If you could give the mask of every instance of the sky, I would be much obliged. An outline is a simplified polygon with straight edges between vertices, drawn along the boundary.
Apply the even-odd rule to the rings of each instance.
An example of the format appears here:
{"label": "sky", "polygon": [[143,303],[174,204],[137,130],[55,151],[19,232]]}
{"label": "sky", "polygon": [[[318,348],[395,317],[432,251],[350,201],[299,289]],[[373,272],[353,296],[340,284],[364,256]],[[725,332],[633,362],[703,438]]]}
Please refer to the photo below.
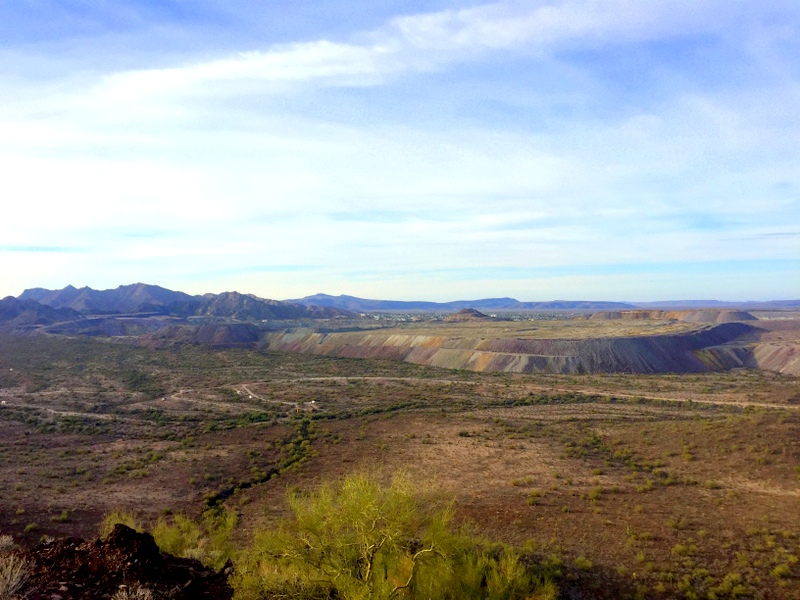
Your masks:
{"label": "sky", "polygon": [[515,0],[492,3],[452,0],[149,0],[0,0],[0,298],[34,287],[86,286],[101,290],[141,281],[191,293],[238,291],[281,300],[322,292],[383,299],[440,301],[510,296],[524,301],[560,299],[634,301],[692,299],[757,300],[800,299],[800,4],[794,0]]}

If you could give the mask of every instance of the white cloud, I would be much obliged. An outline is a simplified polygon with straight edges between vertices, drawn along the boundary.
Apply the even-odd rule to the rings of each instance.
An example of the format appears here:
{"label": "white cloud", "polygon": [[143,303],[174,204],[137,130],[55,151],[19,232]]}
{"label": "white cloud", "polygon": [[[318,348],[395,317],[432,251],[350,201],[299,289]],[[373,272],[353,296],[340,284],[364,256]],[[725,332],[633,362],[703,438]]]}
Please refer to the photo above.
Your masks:
{"label": "white cloud", "polygon": [[[327,118],[325,86],[371,86],[388,83],[386,95],[404,87],[402,74],[441,70],[443,79],[457,76],[452,64],[485,57],[501,66],[511,50],[535,66],[567,49],[591,48],[600,53],[611,45],[669,38],[684,35],[735,36],[728,27],[753,8],[743,2],[655,0],[651,2],[578,0],[563,2],[512,2],[392,19],[382,28],[345,40],[288,44],[175,67],[113,73],[92,85],[23,86],[18,101],[9,87],[0,106],[0,193],[6,199],[0,233],[5,244],[90,247],[91,253],[58,258],[59,267],[85,278],[104,269],[109,285],[148,278],[153,271],[175,277],[271,263],[318,266],[319,289],[364,263],[397,272],[458,267],[546,267],[663,261],[784,259],[797,253],[795,239],[757,237],[779,227],[800,229],[796,191],[800,189],[797,106],[800,88],[785,64],[752,87],[725,73],[729,84],[716,91],[695,80],[692,89],[670,88],[627,111],[609,110],[594,94],[604,89],[592,66],[582,66],[576,90],[548,91],[527,111],[548,110],[577,94],[592,113],[554,116],[537,132],[508,120],[470,119],[484,109],[484,98],[475,95],[462,124],[417,123],[413,113],[402,122],[383,120],[380,94],[368,95],[352,107],[367,116],[347,125]],[[13,264],[30,264],[27,276],[53,277],[46,254],[16,253]],[[763,43],[754,50],[759,66],[781,52]],[[290,272],[268,275],[291,289],[299,289]],[[773,196],[768,193],[777,180],[790,191]],[[292,105],[300,99],[313,107],[300,113]],[[164,230],[164,236],[135,238],[151,230]],[[569,278],[552,278],[552,286],[574,284]],[[500,85],[493,100],[510,103]],[[26,278],[25,268],[15,268],[14,282]],[[285,295],[241,285],[242,289],[270,295]],[[245,281],[246,275],[231,275],[225,282]],[[368,214],[401,216],[369,219]],[[493,289],[512,284],[500,279]],[[461,87],[469,95],[471,79]]]}
{"label": "white cloud", "polygon": [[735,13],[730,4],[712,0],[698,1],[688,4],[680,0],[651,0],[647,2],[627,0],[578,0],[562,2],[504,2],[459,10],[452,10],[431,14],[402,17],[392,20],[388,32],[396,31],[401,39],[416,48],[443,50],[484,48],[497,50],[528,45],[538,49],[557,48],[567,46],[592,46],[644,40],[711,29],[716,30],[722,28],[727,17]]}
{"label": "white cloud", "polygon": [[379,30],[362,34],[349,42],[320,41],[277,45],[265,50],[253,50],[210,61],[164,69],[140,70],[111,74],[95,89],[90,103],[100,107],[136,104],[156,96],[165,100],[176,97],[213,95],[226,96],[253,90],[249,86],[257,82],[259,93],[283,93],[292,85],[303,84],[346,86],[375,85],[402,73],[441,68],[455,61],[468,60],[478,54],[501,50],[519,50],[536,53],[547,53],[570,47],[599,47],[701,33],[717,35],[746,11],[751,18],[753,11],[743,3],[718,0],[696,0],[689,4],[682,0],[574,0],[562,2],[504,2],[465,9],[398,17]]}

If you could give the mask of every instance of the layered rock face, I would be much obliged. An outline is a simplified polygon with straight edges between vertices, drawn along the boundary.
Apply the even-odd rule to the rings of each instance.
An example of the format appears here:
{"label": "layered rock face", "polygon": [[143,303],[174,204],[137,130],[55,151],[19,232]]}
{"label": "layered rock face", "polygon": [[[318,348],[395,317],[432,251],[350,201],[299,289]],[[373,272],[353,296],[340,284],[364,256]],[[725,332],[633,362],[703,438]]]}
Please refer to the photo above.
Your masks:
{"label": "layered rock face", "polygon": [[346,333],[269,333],[264,338],[265,349],[353,358],[374,358],[398,360],[430,366],[481,371],[572,373],[620,372],[641,373],[678,372],[700,372],[754,365],[752,340],[758,329],[744,323],[726,323],[683,334],[574,340],[447,337],[432,335],[412,335],[362,332]]}
{"label": "layered rock face", "polygon": [[598,312],[591,315],[590,319],[595,320],[671,320],[695,323],[717,323],[715,324],[758,320],[753,315],[745,311],[726,309],[696,309],[694,310],[668,311],[658,310],[640,310],[606,311]]}

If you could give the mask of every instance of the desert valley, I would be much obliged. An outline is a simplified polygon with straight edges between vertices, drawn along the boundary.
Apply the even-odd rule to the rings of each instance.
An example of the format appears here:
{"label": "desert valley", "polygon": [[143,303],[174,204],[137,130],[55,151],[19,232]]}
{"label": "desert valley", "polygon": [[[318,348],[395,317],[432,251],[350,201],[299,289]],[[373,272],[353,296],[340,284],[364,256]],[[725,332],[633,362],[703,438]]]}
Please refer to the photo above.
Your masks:
{"label": "desert valley", "polygon": [[[797,598],[800,586],[800,307],[782,306],[663,308],[605,305],[523,309],[447,307],[370,310],[267,301],[240,293],[192,297],[141,284],[110,290],[34,290],[0,301],[0,488],[0,533],[24,548],[74,535],[91,540],[110,520],[135,520],[141,530],[174,533],[194,523],[195,537],[161,550],[202,560],[216,570],[230,556],[236,569],[231,579],[239,597],[276,597],[246,581],[247,565],[235,553],[253,544],[253,534],[275,528],[292,514],[291,494],[314,494],[320,485],[366,474],[385,485],[399,474],[419,490],[432,490],[452,503],[452,526],[513,552],[550,587],[529,597],[604,598]],[[226,517],[225,543],[215,547],[211,514]],[[47,587],[42,566],[28,583]]]}

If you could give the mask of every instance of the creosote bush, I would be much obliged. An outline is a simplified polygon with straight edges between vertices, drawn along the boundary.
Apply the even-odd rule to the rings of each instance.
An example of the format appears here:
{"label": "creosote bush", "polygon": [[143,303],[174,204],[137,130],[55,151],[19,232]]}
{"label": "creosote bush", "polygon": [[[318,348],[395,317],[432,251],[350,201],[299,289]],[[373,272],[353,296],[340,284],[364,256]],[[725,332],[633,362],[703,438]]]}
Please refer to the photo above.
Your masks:
{"label": "creosote bush", "polygon": [[452,502],[428,491],[419,492],[409,477],[399,472],[385,486],[376,475],[354,474],[338,483],[324,485],[311,494],[293,493],[288,497],[293,516],[274,530],[257,532],[253,547],[243,554],[237,564],[234,584],[237,600],[256,600],[270,598],[341,598],[349,600],[406,599],[554,599],[558,593],[554,584],[512,548],[490,543],[452,525]]}

